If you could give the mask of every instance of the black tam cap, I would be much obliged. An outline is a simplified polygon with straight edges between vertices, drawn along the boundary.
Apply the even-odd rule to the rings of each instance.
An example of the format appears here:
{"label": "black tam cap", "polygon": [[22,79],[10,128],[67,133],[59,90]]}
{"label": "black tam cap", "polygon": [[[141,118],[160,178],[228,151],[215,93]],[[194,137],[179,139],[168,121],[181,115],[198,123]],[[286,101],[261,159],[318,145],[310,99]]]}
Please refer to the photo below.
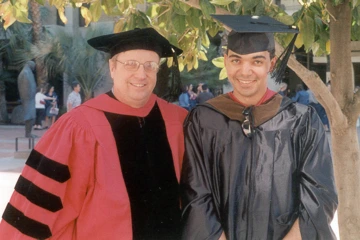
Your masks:
{"label": "black tam cap", "polygon": [[142,29],[136,29],[124,32],[99,36],[88,40],[88,44],[98,50],[110,53],[111,57],[121,52],[138,49],[148,50],[156,52],[160,57],[171,57],[182,54],[182,50],[170,44],[168,40],[152,28],[146,28]]}
{"label": "black tam cap", "polygon": [[230,28],[232,30],[228,36],[228,44],[227,48],[232,51],[242,55],[264,51],[275,52],[275,46],[274,33],[295,33],[294,37],[283,53],[281,55],[274,71],[272,75],[278,83],[280,82],[295,42],[298,30],[295,26],[288,26],[270,17],[266,16],[235,15],[210,15],[214,18]]}

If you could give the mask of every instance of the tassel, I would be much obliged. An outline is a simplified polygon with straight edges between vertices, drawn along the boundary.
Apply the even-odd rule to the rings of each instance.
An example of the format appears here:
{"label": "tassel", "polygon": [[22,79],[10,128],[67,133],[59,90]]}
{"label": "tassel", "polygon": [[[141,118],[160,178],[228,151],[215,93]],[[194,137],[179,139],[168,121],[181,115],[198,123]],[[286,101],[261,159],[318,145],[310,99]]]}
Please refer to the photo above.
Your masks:
{"label": "tassel", "polygon": [[274,70],[271,74],[271,77],[274,78],[276,83],[280,84],[282,81],[287,65],[288,61],[293,49],[297,35],[296,33],[293,38],[287,47],[284,51],[279,57],[276,63],[275,69]]}

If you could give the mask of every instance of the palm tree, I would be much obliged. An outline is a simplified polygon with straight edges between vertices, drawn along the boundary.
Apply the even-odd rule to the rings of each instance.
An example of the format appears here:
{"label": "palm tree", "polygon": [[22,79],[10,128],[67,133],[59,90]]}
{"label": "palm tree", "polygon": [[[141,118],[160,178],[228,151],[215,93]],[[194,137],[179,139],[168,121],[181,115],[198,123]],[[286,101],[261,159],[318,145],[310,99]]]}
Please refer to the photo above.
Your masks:
{"label": "palm tree", "polygon": [[67,32],[64,30],[59,29],[53,32],[47,32],[45,35],[45,40],[40,40],[39,44],[41,48],[34,47],[32,50],[33,57],[41,62],[44,66],[47,74],[49,78],[53,78],[59,74],[64,75],[64,79],[70,86],[72,81],[78,81],[80,84],[84,95],[84,99],[87,100],[91,98],[95,90],[100,86],[104,79],[108,77],[106,73],[107,65],[107,55],[94,49],[89,45],[87,43],[87,39],[97,36],[111,33],[112,29],[89,27],[83,36],[80,32],[72,33]]}
{"label": "palm tree", "polygon": [[[40,6],[36,0],[30,0],[30,6],[29,10],[32,20],[33,33],[32,36],[33,44],[36,46],[40,46],[39,44],[42,38],[42,28],[41,15]],[[46,76],[42,62],[35,58],[36,68],[36,73],[37,85],[40,86],[45,86],[47,82],[47,80]]]}

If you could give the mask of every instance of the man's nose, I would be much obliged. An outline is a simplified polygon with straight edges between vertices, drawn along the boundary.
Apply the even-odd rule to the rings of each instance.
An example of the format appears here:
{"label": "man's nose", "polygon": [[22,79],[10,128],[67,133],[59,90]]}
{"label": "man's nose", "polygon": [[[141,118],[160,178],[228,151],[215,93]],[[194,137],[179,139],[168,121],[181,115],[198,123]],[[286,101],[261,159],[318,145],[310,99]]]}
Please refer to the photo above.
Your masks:
{"label": "man's nose", "polygon": [[247,76],[252,74],[252,68],[250,64],[248,63],[244,63],[240,65],[238,69],[238,73],[242,75]]}
{"label": "man's nose", "polygon": [[146,78],[147,74],[147,73],[143,65],[140,65],[135,74],[137,77],[141,79]]}

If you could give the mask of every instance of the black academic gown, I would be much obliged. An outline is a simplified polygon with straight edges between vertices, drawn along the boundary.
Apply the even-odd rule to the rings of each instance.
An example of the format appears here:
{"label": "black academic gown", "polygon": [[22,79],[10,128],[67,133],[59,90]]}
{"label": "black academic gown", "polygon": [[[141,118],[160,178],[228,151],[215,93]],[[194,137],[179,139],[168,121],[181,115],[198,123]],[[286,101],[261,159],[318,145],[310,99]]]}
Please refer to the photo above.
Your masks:
{"label": "black academic gown", "polygon": [[335,239],[330,224],[337,206],[337,196],[335,188],[332,163],[328,141],[322,123],[313,108],[290,102],[292,101],[277,94],[267,102],[254,108],[251,115],[253,120],[254,132],[251,138],[244,135],[242,128],[244,107],[230,99],[228,95],[223,95],[193,109],[185,123],[185,146],[186,150],[181,179],[184,230],[183,228],[183,240],[204,239],[218,239],[224,230],[227,240],[252,239],[282,239],[288,232],[297,218],[299,220],[302,239]]}

